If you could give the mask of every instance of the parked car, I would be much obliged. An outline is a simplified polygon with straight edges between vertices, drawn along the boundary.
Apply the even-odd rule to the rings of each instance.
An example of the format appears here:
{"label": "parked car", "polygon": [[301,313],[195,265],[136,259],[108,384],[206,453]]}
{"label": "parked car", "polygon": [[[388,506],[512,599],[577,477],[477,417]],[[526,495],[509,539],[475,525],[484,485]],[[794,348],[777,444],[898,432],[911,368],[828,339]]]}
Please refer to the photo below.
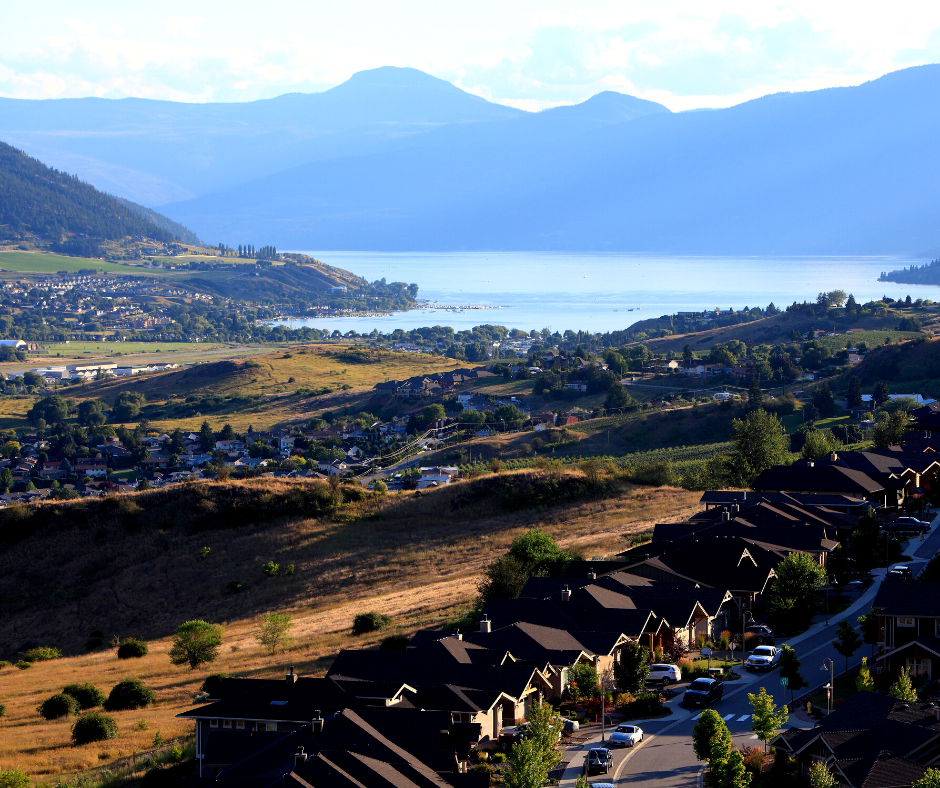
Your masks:
{"label": "parked car", "polygon": [[754,635],[757,639],[758,643],[768,643],[772,644],[774,640],[774,632],[769,626],[762,624],[754,624],[746,628],[746,633]]}
{"label": "parked car", "polygon": [[566,718],[563,718],[563,730],[569,733],[574,733],[579,731],[580,726],[578,721]]}
{"label": "parked car", "polygon": [[673,683],[681,681],[681,669],[676,665],[662,663],[664,664],[654,664],[650,666],[650,670],[647,679],[647,683],[662,683],[664,686]]}
{"label": "parked car", "polygon": [[907,527],[913,531],[927,531],[930,527],[930,523],[910,516],[902,516],[898,518],[897,523],[900,526]]}
{"label": "parked car", "polygon": [[587,755],[587,762],[588,774],[599,773],[608,773],[612,767],[613,757],[612,753],[609,749],[603,748],[592,748]]}
{"label": "parked car", "polygon": [[903,564],[891,566],[887,573],[886,579],[893,580],[907,580],[911,578],[912,574],[910,567]]}
{"label": "parked car", "polygon": [[609,743],[617,746],[632,747],[643,740],[643,730],[638,726],[625,724],[617,727],[614,732],[609,735]]}
{"label": "parked car", "polygon": [[721,700],[723,693],[723,683],[713,678],[700,678],[693,681],[684,693],[683,700],[683,704],[688,705],[703,705],[708,706]]}
{"label": "parked car", "polygon": [[781,653],[776,647],[767,645],[762,645],[755,648],[744,664],[747,669],[771,669],[776,666],[780,659]]}
{"label": "parked car", "polygon": [[499,737],[499,742],[507,744],[513,744],[522,741],[526,738],[526,732],[528,727],[528,723],[523,723],[517,726],[508,726],[501,729]]}

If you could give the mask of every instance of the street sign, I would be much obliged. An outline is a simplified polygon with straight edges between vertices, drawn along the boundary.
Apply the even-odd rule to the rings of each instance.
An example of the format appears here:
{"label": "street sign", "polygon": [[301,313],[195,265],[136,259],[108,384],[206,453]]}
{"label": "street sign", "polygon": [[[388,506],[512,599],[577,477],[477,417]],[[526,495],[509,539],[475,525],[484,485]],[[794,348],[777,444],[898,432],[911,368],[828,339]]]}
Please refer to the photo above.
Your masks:
{"label": "street sign", "polygon": [[780,680],[781,686],[785,686],[784,687],[788,686],[788,678],[784,677],[781,677]]}
{"label": "street sign", "polygon": [[712,652],[712,651],[709,647],[704,647],[700,649],[700,654],[707,657],[711,656]]}

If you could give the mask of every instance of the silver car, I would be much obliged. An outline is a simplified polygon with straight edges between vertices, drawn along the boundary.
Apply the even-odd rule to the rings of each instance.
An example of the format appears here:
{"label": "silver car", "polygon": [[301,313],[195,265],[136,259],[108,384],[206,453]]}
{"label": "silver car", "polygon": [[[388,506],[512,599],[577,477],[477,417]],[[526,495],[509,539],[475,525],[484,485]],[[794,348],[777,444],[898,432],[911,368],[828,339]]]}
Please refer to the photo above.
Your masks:
{"label": "silver car", "polygon": [[632,747],[643,740],[643,730],[639,726],[624,724],[617,727],[614,732],[609,735],[609,744],[617,746],[628,747]]}

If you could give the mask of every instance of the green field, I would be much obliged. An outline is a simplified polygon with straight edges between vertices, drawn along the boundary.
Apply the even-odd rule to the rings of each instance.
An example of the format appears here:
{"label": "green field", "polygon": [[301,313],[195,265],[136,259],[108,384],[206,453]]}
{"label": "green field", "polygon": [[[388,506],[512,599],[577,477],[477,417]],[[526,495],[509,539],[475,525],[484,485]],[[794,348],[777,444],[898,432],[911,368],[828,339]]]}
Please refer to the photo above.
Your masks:
{"label": "green field", "polygon": [[815,340],[817,344],[828,348],[833,354],[849,347],[858,347],[859,343],[864,342],[870,349],[884,345],[887,338],[892,342],[897,342],[902,340],[915,339],[923,336],[922,332],[910,332],[887,330],[867,330],[850,334],[841,334],[831,337],[825,336]]}
{"label": "green field", "polygon": [[[59,271],[77,272],[82,269],[94,269],[100,272],[131,276],[150,276],[162,278],[231,276],[231,271],[222,270],[214,271],[170,270],[127,263],[110,263],[103,260],[61,256],[53,254],[18,251],[2,251],[0,255],[0,266],[5,272],[27,274],[53,274]],[[214,261],[222,263],[222,259],[204,256],[181,256],[177,257],[158,258],[165,261],[186,262],[193,260],[203,262]],[[235,260],[226,258],[224,262],[233,266],[250,263],[254,264],[254,260]]]}

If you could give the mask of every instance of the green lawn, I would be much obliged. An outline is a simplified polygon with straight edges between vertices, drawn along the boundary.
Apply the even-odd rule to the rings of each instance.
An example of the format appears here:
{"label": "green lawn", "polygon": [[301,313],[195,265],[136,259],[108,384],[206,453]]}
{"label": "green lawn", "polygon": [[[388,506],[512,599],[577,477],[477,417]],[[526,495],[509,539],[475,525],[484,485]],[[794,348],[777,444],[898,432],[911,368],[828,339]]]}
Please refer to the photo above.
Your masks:
{"label": "green lawn", "polygon": [[[53,274],[59,271],[77,272],[81,269],[94,269],[99,272],[131,276],[149,276],[161,278],[189,277],[212,278],[217,276],[228,277],[232,276],[232,271],[223,269],[212,271],[170,270],[127,263],[112,263],[97,259],[90,259],[35,252],[13,251],[0,252],[0,267],[6,272],[34,274]],[[221,258],[213,258],[204,256],[155,258],[162,261],[175,262],[186,262],[193,260],[204,262],[212,261],[221,262]],[[226,259],[225,263],[234,266],[240,263]],[[254,259],[240,261],[244,264],[254,263]]]}

